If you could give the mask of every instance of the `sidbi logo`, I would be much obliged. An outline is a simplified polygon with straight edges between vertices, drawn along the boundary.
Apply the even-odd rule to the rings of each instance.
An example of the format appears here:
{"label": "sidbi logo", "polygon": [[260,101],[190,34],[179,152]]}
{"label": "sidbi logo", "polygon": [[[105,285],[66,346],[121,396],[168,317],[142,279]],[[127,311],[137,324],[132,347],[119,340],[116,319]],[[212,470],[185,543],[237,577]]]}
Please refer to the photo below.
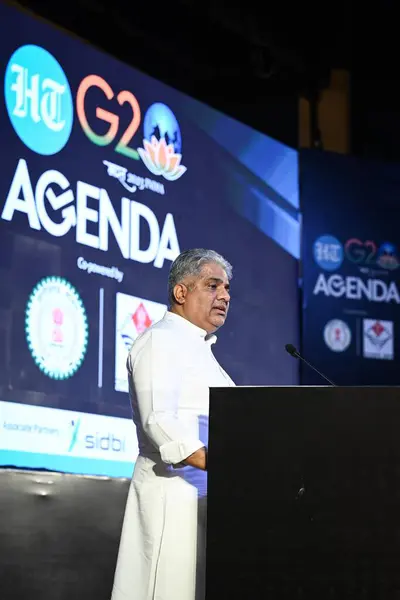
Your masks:
{"label": "sidbi logo", "polygon": [[73,123],[73,101],[68,81],[59,63],[47,50],[35,45],[26,45],[17,49],[11,57],[5,71],[4,91],[7,110],[12,126],[23,143],[34,152],[43,155],[53,155],[62,150],[69,140]]}
{"label": "sidbi logo", "polygon": [[91,450],[99,452],[126,452],[126,445],[125,438],[120,438],[109,432],[102,434],[98,432],[84,435],[80,435],[81,421],[79,417],[78,419],[70,421],[71,436],[68,449],[68,453],[73,453],[76,448],[80,446],[87,450]]}

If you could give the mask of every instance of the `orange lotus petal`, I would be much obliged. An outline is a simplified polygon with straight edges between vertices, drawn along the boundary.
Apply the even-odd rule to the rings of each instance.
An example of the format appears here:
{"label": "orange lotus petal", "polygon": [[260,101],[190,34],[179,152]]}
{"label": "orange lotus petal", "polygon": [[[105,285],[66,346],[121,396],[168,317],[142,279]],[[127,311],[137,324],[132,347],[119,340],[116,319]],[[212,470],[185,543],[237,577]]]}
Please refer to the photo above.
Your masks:
{"label": "orange lotus petal", "polygon": [[175,153],[174,144],[166,144],[165,137],[158,140],[155,136],[151,136],[151,142],[143,138],[143,143],[144,149],[138,148],[139,155],[148,169],[155,175],[161,175],[170,181],[174,181],[182,176],[188,169],[179,163],[183,156],[179,153]]}
{"label": "orange lotus petal", "polygon": [[148,140],[144,139],[143,142],[144,147],[152,162],[155,163],[156,161],[156,150],[153,143],[149,143]]}
{"label": "orange lotus petal", "polygon": [[180,156],[175,154],[173,156],[169,157],[169,162],[168,169],[166,169],[167,172],[171,172],[175,170],[175,168],[179,165],[180,161]]}
{"label": "orange lotus petal", "polygon": [[141,148],[138,148],[138,151],[139,155],[148,169],[149,169],[149,171],[156,175],[158,175],[162,174],[162,171],[155,165],[154,161],[152,161],[150,156],[148,152],[147,152]]}
{"label": "orange lotus petal", "polygon": [[174,181],[180,178],[187,170],[187,168],[181,165],[178,165],[173,172],[164,172],[163,175],[166,179],[170,181]]}
{"label": "orange lotus petal", "polygon": [[159,168],[164,170],[167,166],[168,160],[167,152],[167,148],[164,137],[163,139],[162,137],[161,139],[158,146],[158,151],[156,155],[156,163]]}

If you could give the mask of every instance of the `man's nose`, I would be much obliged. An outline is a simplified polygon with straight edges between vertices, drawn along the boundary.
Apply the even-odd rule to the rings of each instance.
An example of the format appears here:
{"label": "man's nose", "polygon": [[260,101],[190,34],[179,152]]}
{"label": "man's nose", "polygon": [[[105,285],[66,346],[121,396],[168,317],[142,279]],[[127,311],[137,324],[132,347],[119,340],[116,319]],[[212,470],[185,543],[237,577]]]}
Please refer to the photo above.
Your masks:
{"label": "man's nose", "polygon": [[221,294],[220,292],[219,299],[222,300],[223,300],[228,303],[230,300],[230,294],[228,290],[226,289],[222,289]]}

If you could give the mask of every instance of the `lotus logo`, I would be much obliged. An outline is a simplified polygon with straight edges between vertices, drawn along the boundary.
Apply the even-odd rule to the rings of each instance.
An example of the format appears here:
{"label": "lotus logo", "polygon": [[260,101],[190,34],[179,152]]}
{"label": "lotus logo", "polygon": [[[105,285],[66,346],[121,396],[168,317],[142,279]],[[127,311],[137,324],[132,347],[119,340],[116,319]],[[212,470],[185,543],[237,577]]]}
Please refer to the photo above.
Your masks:
{"label": "lotus logo", "polygon": [[182,176],[187,169],[182,165],[180,163],[182,156],[179,154],[175,153],[173,144],[167,145],[165,140],[163,137],[159,142],[154,135],[151,140],[151,143],[145,139],[143,141],[144,148],[138,148],[139,155],[148,169],[155,175],[160,175],[170,181],[176,180]]}
{"label": "lotus logo", "polygon": [[187,168],[181,164],[182,155],[181,151],[182,145],[181,134],[179,125],[174,114],[169,107],[161,103],[155,103],[149,107],[146,113],[143,126],[144,130],[143,148],[138,148],[138,152],[146,167],[155,175],[159,175],[170,181],[174,181],[178,179],[186,172]]}

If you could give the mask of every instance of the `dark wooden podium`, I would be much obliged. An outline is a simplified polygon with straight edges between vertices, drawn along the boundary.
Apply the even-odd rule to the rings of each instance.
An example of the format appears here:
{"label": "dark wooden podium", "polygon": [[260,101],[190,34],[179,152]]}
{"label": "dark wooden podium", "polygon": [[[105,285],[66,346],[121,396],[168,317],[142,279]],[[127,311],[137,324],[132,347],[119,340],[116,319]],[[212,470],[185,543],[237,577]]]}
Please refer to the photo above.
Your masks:
{"label": "dark wooden podium", "polygon": [[211,389],[210,401],[207,566],[207,600],[400,600],[400,388],[265,387]]}

